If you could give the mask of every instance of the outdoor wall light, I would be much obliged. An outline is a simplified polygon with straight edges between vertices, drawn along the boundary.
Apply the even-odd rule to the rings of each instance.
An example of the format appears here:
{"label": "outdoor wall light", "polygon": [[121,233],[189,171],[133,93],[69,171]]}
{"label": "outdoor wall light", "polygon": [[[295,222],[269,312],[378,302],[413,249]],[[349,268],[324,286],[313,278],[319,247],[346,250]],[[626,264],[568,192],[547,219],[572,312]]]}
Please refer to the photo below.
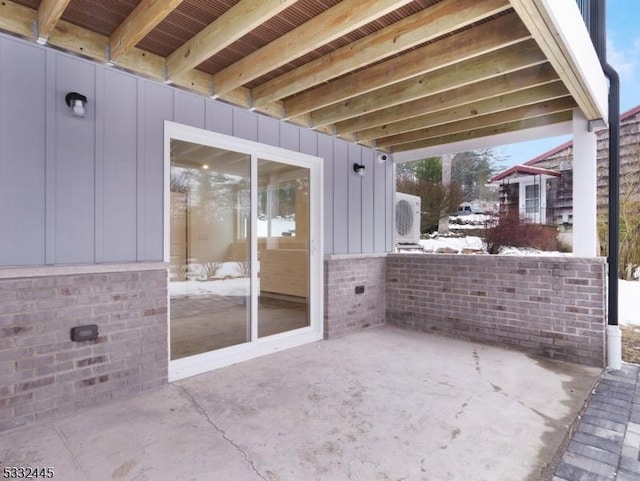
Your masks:
{"label": "outdoor wall light", "polygon": [[353,166],[353,170],[361,176],[364,176],[365,170],[365,165],[363,164],[354,163]]}
{"label": "outdoor wall light", "polygon": [[72,111],[72,115],[76,117],[85,117],[86,109],[87,97],[83,95],[76,92],[70,92],[65,96],[65,101],[68,106]]}

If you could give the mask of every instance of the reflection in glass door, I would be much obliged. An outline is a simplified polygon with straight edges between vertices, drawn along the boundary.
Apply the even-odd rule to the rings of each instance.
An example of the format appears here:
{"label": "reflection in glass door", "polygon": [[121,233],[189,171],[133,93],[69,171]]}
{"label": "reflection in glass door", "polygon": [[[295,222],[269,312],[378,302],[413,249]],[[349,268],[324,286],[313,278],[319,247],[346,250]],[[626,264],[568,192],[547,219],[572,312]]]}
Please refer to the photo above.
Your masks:
{"label": "reflection in glass door", "polygon": [[309,206],[309,169],[270,160],[258,159],[258,205],[257,209],[258,221],[257,226],[260,287],[258,309],[258,337],[264,337],[305,327],[310,325],[309,310],[309,270],[310,264],[309,247],[310,241]]}
{"label": "reflection in glass door", "polygon": [[251,338],[251,289],[249,225],[250,211],[250,173],[251,159],[249,155],[174,139],[170,141],[170,260],[170,358],[174,360],[248,342]]}
{"label": "reflection in glass door", "polygon": [[321,186],[322,162],[320,158],[165,121],[165,224],[164,259],[169,265],[169,377],[171,381],[266,354],[322,339],[322,307]]}

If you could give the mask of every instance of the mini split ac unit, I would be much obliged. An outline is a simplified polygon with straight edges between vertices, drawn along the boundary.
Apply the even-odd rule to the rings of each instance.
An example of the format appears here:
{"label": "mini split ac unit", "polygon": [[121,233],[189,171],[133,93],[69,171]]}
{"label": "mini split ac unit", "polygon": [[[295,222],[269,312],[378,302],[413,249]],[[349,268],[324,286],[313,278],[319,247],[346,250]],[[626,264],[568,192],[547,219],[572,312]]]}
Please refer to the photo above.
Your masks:
{"label": "mini split ac unit", "polygon": [[419,244],[420,236],[420,227],[421,199],[417,196],[401,193],[395,193],[395,244]]}

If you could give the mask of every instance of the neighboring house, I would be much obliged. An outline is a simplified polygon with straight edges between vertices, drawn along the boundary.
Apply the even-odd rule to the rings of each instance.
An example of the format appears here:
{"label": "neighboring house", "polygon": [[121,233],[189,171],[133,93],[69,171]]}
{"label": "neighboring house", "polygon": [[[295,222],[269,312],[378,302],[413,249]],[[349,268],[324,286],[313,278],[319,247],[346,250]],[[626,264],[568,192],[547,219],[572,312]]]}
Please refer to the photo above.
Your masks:
{"label": "neighboring house", "polygon": [[[571,278],[557,286],[560,261],[538,272],[540,262],[511,264],[488,256],[457,260],[421,258],[435,264],[424,270],[404,265],[412,256],[394,255],[394,162],[537,137],[571,132],[587,154],[576,167],[588,171],[596,161],[587,122],[608,119],[607,83],[576,1],[516,0],[276,0],[193,0],[154,2],[102,0],[2,0],[0,8],[0,138],[0,431],[159,386],[171,381],[280,350],[388,322],[489,340],[562,359],[598,365],[603,364],[604,266],[588,243],[577,261],[590,266],[589,279]],[[585,282],[593,287],[590,306],[575,307],[573,292]],[[546,304],[521,322],[520,298]],[[484,285],[486,280],[494,269],[507,284]],[[545,299],[541,278],[555,286]],[[558,310],[558,323],[549,324],[549,308]],[[594,230],[587,216],[576,224]],[[439,292],[419,293],[419,285]],[[454,269],[449,262],[468,263]]]}
{"label": "neighboring house", "polygon": [[[499,184],[500,211],[504,213],[516,211],[523,217],[537,223],[571,227],[573,223],[573,168],[574,162],[573,141],[568,141],[528,161],[522,165],[516,165],[497,174],[491,178],[490,182]],[[620,199],[640,200],[640,105],[621,114],[620,121]],[[597,131],[597,216],[607,216],[609,171],[608,143],[609,133],[608,128]]]}

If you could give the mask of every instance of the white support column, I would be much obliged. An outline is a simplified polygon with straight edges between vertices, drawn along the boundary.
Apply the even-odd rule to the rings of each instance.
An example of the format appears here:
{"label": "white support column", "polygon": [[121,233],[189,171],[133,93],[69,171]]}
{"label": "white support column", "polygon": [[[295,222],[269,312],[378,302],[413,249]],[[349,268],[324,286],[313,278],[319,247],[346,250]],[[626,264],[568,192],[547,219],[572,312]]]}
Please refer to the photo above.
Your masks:
{"label": "white support column", "polygon": [[574,109],[573,114],[573,251],[575,256],[584,257],[594,257],[598,255],[597,248],[597,140],[595,132],[589,132],[588,121],[579,109]]}

